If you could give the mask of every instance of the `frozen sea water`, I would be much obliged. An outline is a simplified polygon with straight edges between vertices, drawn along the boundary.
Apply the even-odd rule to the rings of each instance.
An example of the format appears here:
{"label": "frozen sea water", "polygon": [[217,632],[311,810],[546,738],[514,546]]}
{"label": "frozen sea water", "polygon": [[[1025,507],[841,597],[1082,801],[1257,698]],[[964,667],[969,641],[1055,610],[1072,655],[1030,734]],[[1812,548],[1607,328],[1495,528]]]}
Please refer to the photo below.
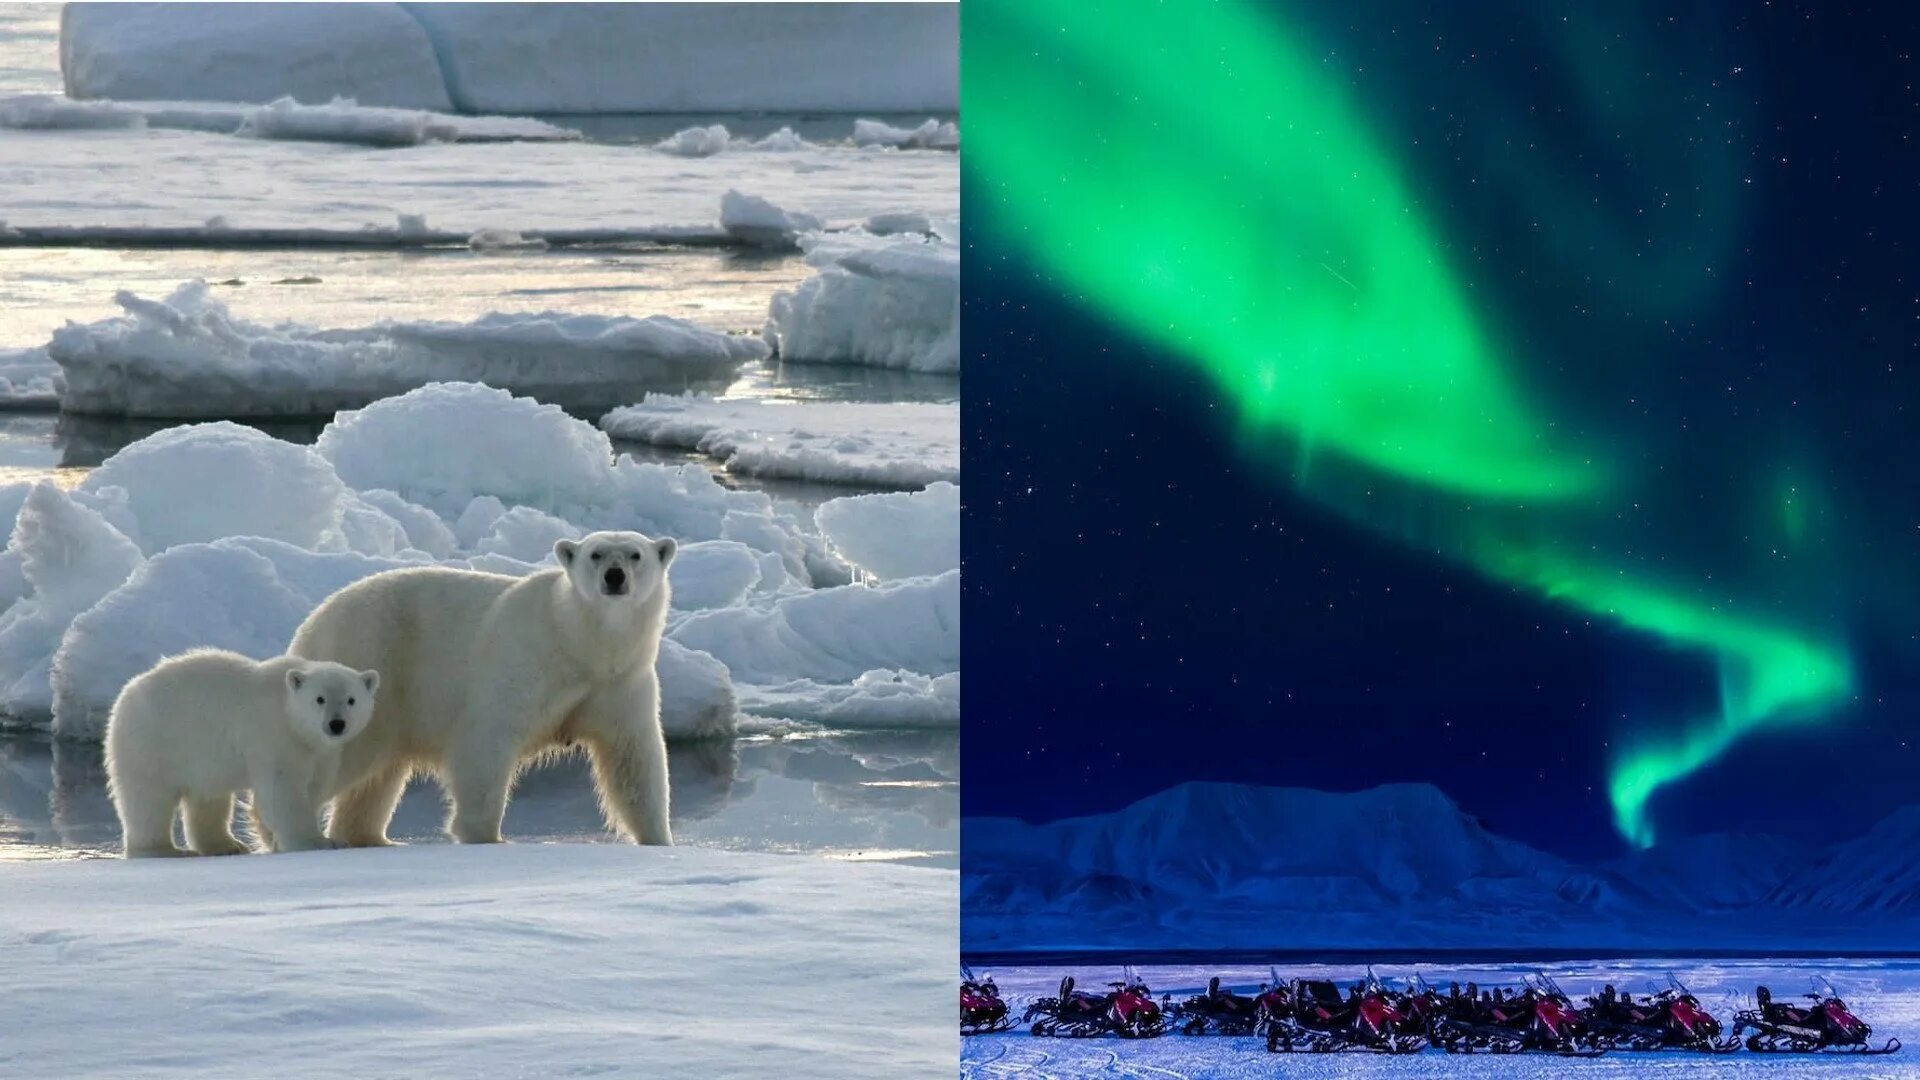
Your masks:
{"label": "frozen sea water", "polygon": [[[1859,1058],[1748,1054],[1744,1050],[1725,1055],[1614,1052],[1592,1059],[1565,1059],[1550,1055],[1450,1055],[1432,1048],[1414,1055],[1388,1056],[1354,1052],[1327,1054],[1267,1054],[1261,1039],[1168,1035],[1151,1040],[1041,1038],[1020,1027],[1008,1033],[962,1039],[962,1078],[1137,1077],[1141,1078],[1406,1077],[1490,1078],[1587,1077],[1612,1079],[1673,1077],[1920,1077],[1920,959],[1719,959],[1644,957],[1522,965],[1500,962],[1377,963],[1374,972],[1391,983],[1418,974],[1443,989],[1450,980],[1516,987],[1527,972],[1544,969],[1577,1001],[1607,983],[1636,994],[1673,971],[1723,1023],[1749,1002],[1755,984],[1768,985],[1779,999],[1805,991],[1816,974],[1830,979],[1856,1014],[1873,1026],[1875,1042],[1897,1036],[1910,1047],[1891,1057]],[[1033,998],[1053,995],[1064,973],[1091,989],[1120,976],[1118,964],[1046,965],[995,967],[975,963],[976,974],[991,974],[1017,1015]],[[1266,978],[1267,965],[1144,965],[1137,968],[1157,998],[1164,994],[1178,1000],[1204,991],[1208,978],[1217,973],[1230,988],[1249,991]],[[1344,985],[1364,973],[1364,960],[1337,964],[1277,963],[1282,978],[1332,978]]]}

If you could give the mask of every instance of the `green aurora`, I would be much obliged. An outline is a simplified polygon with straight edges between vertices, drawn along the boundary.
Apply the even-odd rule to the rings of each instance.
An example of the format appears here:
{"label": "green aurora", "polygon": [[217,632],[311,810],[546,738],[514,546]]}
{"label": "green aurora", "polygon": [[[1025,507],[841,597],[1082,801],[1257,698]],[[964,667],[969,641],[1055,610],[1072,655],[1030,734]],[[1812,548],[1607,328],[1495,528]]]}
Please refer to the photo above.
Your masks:
{"label": "green aurora", "polygon": [[[994,205],[1003,236],[1066,293],[1138,336],[1197,364],[1233,404],[1251,451],[1276,462],[1302,491],[1370,527],[1471,565],[1490,577],[1699,655],[1716,669],[1721,701],[1714,714],[1642,723],[1615,739],[1608,787],[1618,831],[1637,846],[1655,841],[1649,800],[1758,730],[1827,718],[1853,695],[1854,675],[1845,645],[1803,617],[1789,617],[1709,581],[1659,578],[1611,546],[1601,522],[1614,502],[1631,498],[1636,478],[1619,462],[1559,434],[1571,427],[1535,409],[1521,380],[1525,358],[1507,354],[1449,260],[1445,240],[1415,202],[1395,161],[1323,61],[1267,14],[1235,2],[1165,4],[1134,0],[1096,6],[1028,0],[972,0],[965,9],[964,110],[969,128],[967,184]],[[1375,493],[1385,487],[1420,501],[1420,513],[1388,515]],[[1787,488],[1781,519],[1791,541],[1805,525],[1801,501]],[[1324,454],[1338,463],[1309,477],[1301,462]]]}

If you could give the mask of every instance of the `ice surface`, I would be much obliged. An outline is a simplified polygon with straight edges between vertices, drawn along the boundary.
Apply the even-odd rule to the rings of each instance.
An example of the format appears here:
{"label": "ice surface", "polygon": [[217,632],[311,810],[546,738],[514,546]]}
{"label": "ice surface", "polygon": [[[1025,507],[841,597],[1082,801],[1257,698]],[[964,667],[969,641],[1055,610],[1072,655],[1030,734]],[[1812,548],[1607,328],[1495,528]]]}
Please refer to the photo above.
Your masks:
{"label": "ice surface", "polygon": [[1008,819],[969,818],[963,895],[969,948],[983,951],[1099,948],[1238,949],[1719,949],[1900,948],[1920,934],[1920,875],[1889,869],[1885,852],[1909,849],[1920,811],[1897,812],[1868,836],[1819,859],[1779,842],[1692,842],[1595,867],[1582,866],[1492,834],[1430,785],[1400,784],[1351,793],[1190,782],[1113,812],[1037,825]]}
{"label": "ice surface", "polygon": [[602,417],[598,425],[614,438],[695,450],[722,461],[729,472],[891,488],[916,488],[960,476],[958,404],[914,403],[795,403],[761,400],[717,400],[707,395],[655,395],[633,406],[617,409]]}
{"label": "ice surface", "polygon": [[845,362],[926,372],[960,371],[959,328],[960,259],[958,246],[939,240],[909,236],[877,237],[859,233],[808,236],[803,242],[809,263],[820,269],[794,291],[775,294],[765,332],[783,361]]}
{"label": "ice surface", "polygon": [[784,597],[764,607],[737,607],[691,614],[668,633],[683,645],[710,653],[728,665],[736,682],[778,686],[800,677],[824,682],[849,683],[877,669],[900,670],[931,676],[959,671],[959,573],[952,572],[935,577],[918,578],[871,587],[856,585],[820,589]]}
{"label": "ice surface", "polygon": [[24,500],[12,530],[7,554],[18,557],[20,571],[29,592],[0,613],[0,710],[15,714],[44,713],[51,707],[47,679],[53,652],[70,622],[124,582],[142,562],[139,549],[98,514],[75,501],[50,482],[34,486]]}
{"label": "ice surface", "polygon": [[[1740,1008],[1751,1008],[1754,987],[1769,984],[1777,998],[1804,993],[1815,976],[1831,978],[1854,1012],[1873,1026],[1875,1043],[1899,1036],[1908,1047],[1890,1058],[1816,1057],[1738,1052],[1712,1058],[1690,1053],[1612,1051],[1599,1058],[1569,1060],[1550,1054],[1448,1054],[1431,1049],[1407,1057],[1362,1052],[1268,1055],[1262,1038],[1166,1035],[1152,1040],[1036,1038],[1023,1025],[1005,1034],[962,1038],[960,1072],[962,1078],[1127,1076],[1165,1080],[1177,1077],[1265,1080],[1278,1076],[1316,1080],[1461,1078],[1465,1080],[1539,1080],[1561,1077],[1637,1080],[1653,1077],[1775,1078],[1838,1077],[1890,1080],[1920,1075],[1913,1057],[1914,1035],[1920,1032],[1920,963],[1910,959],[1701,959],[1668,953],[1623,959],[1557,960],[1546,964],[1448,961],[1413,964],[1377,958],[1371,967],[1377,976],[1397,987],[1416,975],[1443,989],[1452,981],[1513,988],[1542,966],[1578,1004],[1607,984],[1639,996],[1674,974],[1724,1026]],[[1017,1018],[1034,998],[1054,995],[1064,974],[1093,989],[1121,976],[1118,961],[1105,961],[1066,966],[972,964],[978,975],[991,974]],[[1222,962],[1135,965],[1156,998],[1166,994],[1176,1001],[1205,992],[1210,977],[1221,976],[1223,986],[1249,995],[1268,978],[1268,963]],[[1348,985],[1365,973],[1364,961],[1342,963],[1279,962],[1281,977],[1321,978]]]}
{"label": "ice surface", "polygon": [[924,149],[959,150],[960,134],[956,124],[930,118],[914,128],[903,128],[868,119],[856,120],[853,138],[857,146],[883,146],[904,149]]}
{"label": "ice surface", "polygon": [[790,152],[815,147],[787,127],[782,127],[758,140],[733,136],[723,124],[688,127],[654,144],[654,148],[664,153],[685,157],[707,157],[729,151],[757,151]]}
{"label": "ice surface", "polygon": [[63,379],[57,366],[42,347],[23,349],[0,349],[0,408],[44,408],[57,406]]}
{"label": "ice surface", "polygon": [[866,672],[849,683],[821,683],[806,678],[767,686],[740,685],[737,689],[741,710],[758,716],[823,723],[838,728],[870,727],[892,729],[931,727],[956,727],[960,721],[960,676],[958,671],[932,677],[909,671],[879,670]]}
{"label": "ice surface", "polygon": [[117,293],[124,315],[88,325],[70,324],[55,333],[47,351],[65,375],[61,406],[72,413],[181,418],[259,415],[326,415],[438,381],[468,379],[574,406],[607,405],[653,388],[728,378],[743,363],[767,355],[762,341],[711,331],[674,318],[515,313],[487,315],[471,322],[383,322],[359,329],[321,330],[290,323],[269,326],[238,319],[198,281],[185,284],[162,301]]}
{"label": "ice surface", "polygon": [[288,96],[258,106],[217,102],[76,100],[52,95],[20,95],[0,100],[0,127],[23,130],[170,129],[239,135],[257,138],[343,143],[383,147],[413,146],[432,141],[572,140],[580,138],[579,132],[525,117],[471,117],[413,109],[362,106],[349,98],[336,98],[324,104],[303,104]]}
{"label": "ice surface", "polygon": [[119,4],[72,3],[63,8],[59,59],[70,97],[136,100],[198,100],[264,103],[285,96],[316,102],[347,95],[372,104],[448,112],[453,110],[430,40],[419,24],[398,4],[365,4],[346,9],[315,5],[240,4],[223,6],[216,17],[205,8],[163,3]]}
{"label": "ice surface", "polygon": [[[803,207],[826,222],[850,225],[882,213],[911,212],[942,218],[958,214],[959,162],[952,154],[876,152],[838,145],[808,145],[789,152],[686,158],[629,146],[571,141],[489,143],[433,141],[394,150],[350,151],[337,145],[280,139],[237,139],[227,134],[154,127],[114,131],[12,131],[0,140],[0,190],[18,193],[0,211],[21,234],[9,243],[160,240],[209,244],[260,242],[397,243],[393,224],[399,214],[420,215],[435,225],[434,242],[460,244],[481,229],[510,230],[556,242],[647,240],[731,243],[716,218],[717,201],[729,187],[749,191],[780,206]],[[139,161],[139,198],[128,198],[128,161]],[[204,226],[217,215],[229,225],[219,233]]]}
{"label": "ice surface", "polygon": [[960,488],[952,483],[937,482],[918,492],[862,495],[830,500],[817,508],[814,519],[832,547],[843,559],[876,577],[886,579],[933,575],[960,568]]}
{"label": "ice surface", "polygon": [[264,102],[286,95],[313,101],[343,95],[380,105],[490,113],[954,111],[958,106],[958,5],[698,4],[614,5],[450,4],[419,5],[363,4],[330,10],[247,3],[213,20],[190,4],[85,4],[68,5],[62,27],[62,66],[71,96]]}
{"label": "ice surface", "polygon": [[[58,862],[10,866],[0,900],[10,987],[24,1013],[7,1040],[8,1068],[19,1075],[75,1078],[300,1076],[313,1078],[433,1075],[779,1076],[844,1080],[950,1075],[954,1067],[950,977],[955,941],[952,871],[806,857],[588,844],[519,844],[472,847],[435,845],[223,859]],[[827,988],[858,988],[860,1008]],[[751,1037],[741,1037],[742,1016],[754,1017]]]}
{"label": "ice surface", "polygon": [[799,250],[799,238],[802,233],[822,229],[822,219],[804,211],[783,209],[765,198],[730,189],[722,196],[720,225],[730,235],[747,244],[777,250]]}

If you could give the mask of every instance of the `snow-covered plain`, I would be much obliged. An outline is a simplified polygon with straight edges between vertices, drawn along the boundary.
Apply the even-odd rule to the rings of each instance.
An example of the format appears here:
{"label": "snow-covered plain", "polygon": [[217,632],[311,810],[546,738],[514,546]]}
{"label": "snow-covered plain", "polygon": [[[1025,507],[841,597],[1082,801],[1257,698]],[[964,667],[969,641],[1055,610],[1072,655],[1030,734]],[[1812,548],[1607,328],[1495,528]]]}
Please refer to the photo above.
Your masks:
{"label": "snow-covered plain", "polygon": [[948,986],[956,942],[951,871],[801,857],[583,844],[496,847],[425,846],[218,859],[60,862],[10,865],[0,897],[0,953],[6,956],[10,1023],[0,1049],[0,1071],[9,1075],[79,1077],[649,1076],[894,1078],[949,1074],[955,1055]]}
{"label": "snow-covered plain", "polygon": [[[1004,1034],[964,1038],[960,1049],[962,1078],[1026,1077],[1049,1078],[1106,1076],[1164,1080],[1176,1078],[1274,1078],[1458,1077],[1467,1080],[1519,1080],[1540,1077],[1590,1077],[1617,1080],[1665,1077],[1846,1077],[1853,1080],[1920,1076],[1915,1037],[1920,1037],[1920,960],[1705,960],[1657,955],[1643,958],[1522,965],[1495,963],[1374,964],[1374,972],[1393,983],[1417,973],[1442,988],[1450,979],[1516,987],[1523,975],[1544,968],[1576,1001],[1608,982],[1636,994],[1674,972],[1724,1024],[1739,1007],[1749,1007],[1755,985],[1768,985],[1779,998],[1804,992],[1815,974],[1829,977],[1858,1015],[1874,1027],[1875,1042],[1897,1036],[1910,1046],[1895,1056],[1854,1059],[1736,1053],[1711,1057],[1678,1053],[1613,1052],[1591,1059],[1564,1059],[1551,1055],[1452,1055],[1430,1049],[1408,1057],[1358,1053],[1269,1055],[1260,1038],[1187,1037],[1176,1033],[1149,1040],[1041,1038],[1021,1027]],[[1063,974],[1094,988],[1120,975],[1116,965],[990,967],[975,963],[976,974],[991,974],[1017,1016],[1033,998],[1053,995]],[[1267,979],[1267,965],[1217,964],[1144,965],[1138,969],[1157,998],[1168,993],[1177,1001],[1204,991],[1209,977],[1220,974],[1224,985],[1245,993]],[[1331,978],[1347,984],[1364,973],[1364,961],[1346,964],[1278,963],[1282,977]]]}
{"label": "snow-covered plain", "polygon": [[957,481],[960,473],[958,405],[908,402],[843,404],[718,400],[708,395],[654,395],[639,403],[612,411],[600,419],[599,426],[614,438],[696,450],[719,460],[729,472],[913,490],[938,481]]}

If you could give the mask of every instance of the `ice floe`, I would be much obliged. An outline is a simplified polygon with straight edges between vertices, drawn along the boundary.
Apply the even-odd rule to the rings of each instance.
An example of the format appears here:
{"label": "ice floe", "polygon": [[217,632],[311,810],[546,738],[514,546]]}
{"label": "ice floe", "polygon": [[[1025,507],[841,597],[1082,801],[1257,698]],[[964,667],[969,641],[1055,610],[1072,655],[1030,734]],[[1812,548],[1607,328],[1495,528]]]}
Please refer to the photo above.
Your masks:
{"label": "ice floe", "polygon": [[764,332],[783,361],[857,363],[912,371],[958,373],[960,369],[959,325],[960,261],[958,246],[941,240],[907,235],[882,237],[859,233],[810,234],[799,240],[817,273],[793,291],[776,293]]}

